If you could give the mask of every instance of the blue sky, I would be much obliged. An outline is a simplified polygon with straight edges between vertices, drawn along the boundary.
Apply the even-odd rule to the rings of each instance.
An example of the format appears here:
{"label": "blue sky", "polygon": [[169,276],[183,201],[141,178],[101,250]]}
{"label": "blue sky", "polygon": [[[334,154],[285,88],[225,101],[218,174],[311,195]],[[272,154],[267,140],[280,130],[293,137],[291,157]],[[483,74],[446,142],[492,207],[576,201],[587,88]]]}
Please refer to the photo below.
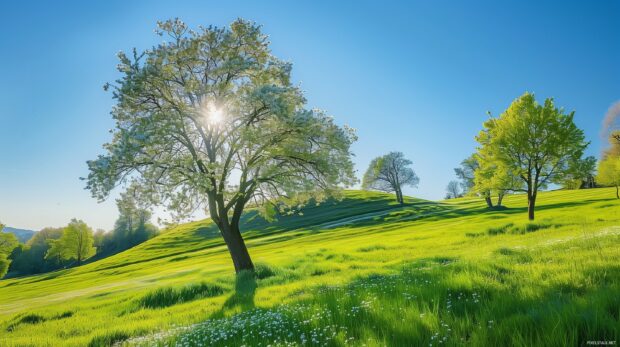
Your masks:
{"label": "blue sky", "polygon": [[561,2],[555,1],[442,1],[408,2],[312,1],[303,2],[263,1],[155,1],[47,2],[17,1],[0,5],[0,29],[3,33],[0,54],[0,220],[10,226],[37,229],[46,226],[62,226],[75,216],[98,228],[111,229],[117,213],[113,199],[100,205],[85,191],[79,178],[87,174],[85,162],[99,154],[113,124],[109,112],[113,104],[110,94],[103,91],[101,85],[118,77],[116,54],[119,50],[145,49],[161,40],[153,32],[157,20],[179,17],[191,26],[211,24],[221,26],[241,17],[259,22],[270,37],[274,55],[294,63],[293,76],[306,92],[310,106],[325,109],[341,123],[357,128],[359,139],[353,148],[360,177],[372,158],[393,150],[403,151],[412,161],[421,181],[418,189],[408,189],[405,193],[429,199],[442,199],[447,183],[454,178],[452,169],[475,149],[475,137],[488,110],[497,115],[524,91],[534,92],[539,100],[553,95],[557,104],[576,112],[575,120],[592,142],[588,154],[598,155],[602,147],[599,132],[602,119],[609,105],[620,99],[620,30],[617,25],[620,1]]}

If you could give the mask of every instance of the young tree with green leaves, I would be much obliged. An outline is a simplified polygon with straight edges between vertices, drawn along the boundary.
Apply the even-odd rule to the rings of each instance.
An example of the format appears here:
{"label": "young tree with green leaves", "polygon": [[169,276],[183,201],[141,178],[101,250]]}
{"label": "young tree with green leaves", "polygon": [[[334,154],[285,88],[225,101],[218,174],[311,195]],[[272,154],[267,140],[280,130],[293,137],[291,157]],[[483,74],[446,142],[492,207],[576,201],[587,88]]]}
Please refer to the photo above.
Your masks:
{"label": "young tree with green leaves", "polygon": [[535,206],[538,191],[550,183],[558,181],[565,177],[573,163],[581,158],[583,152],[588,144],[585,140],[583,131],[574,124],[573,119],[574,112],[567,114],[561,109],[555,107],[553,99],[549,98],[542,105],[537,103],[533,94],[526,93],[512,102],[508,109],[497,118],[492,118],[484,123],[484,128],[476,138],[480,144],[479,151],[481,157],[491,165],[518,178],[519,185],[510,184],[502,188],[509,190],[526,192],[528,201],[528,219],[533,220],[535,216]]}
{"label": "young tree with green leaves", "polygon": [[4,276],[8,271],[11,261],[9,257],[11,253],[19,244],[18,238],[14,235],[15,234],[2,232],[4,225],[0,223],[0,278],[4,277]]}
{"label": "young tree with green leaves", "polygon": [[620,157],[610,155],[605,158],[599,162],[598,168],[597,181],[603,185],[612,186],[616,188],[616,196],[619,200],[620,198],[619,188],[620,184]]}
{"label": "young tree with green leaves", "polygon": [[139,54],[135,49],[131,57],[121,52],[119,69],[123,77],[110,86],[117,102],[111,114],[116,122],[112,141],[104,146],[107,152],[89,163],[88,188],[97,199],[104,200],[115,187],[132,181],[141,188],[141,197],[155,204],[165,204],[177,219],[189,216],[198,208],[206,208],[210,217],[219,229],[230,253],[236,271],[253,270],[254,266],[240,231],[240,217],[248,205],[259,207],[267,217],[272,217],[276,210],[305,203],[313,198],[320,201],[329,196],[337,196],[343,187],[355,183],[350,147],[356,138],[352,129],[339,126],[321,110],[308,110],[302,90],[291,83],[291,64],[281,61],[271,54],[267,37],[256,24],[242,20],[235,21],[227,28],[208,27],[192,31],[178,19],[159,23],[159,34],[167,36],[168,41]]}
{"label": "young tree with green leaves", "polygon": [[96,250],[93,246],[93,231],[87,224],[80,220],[74,219],[63,229],[63,233],[60,239],[50,241],[51,245],[46,255],[46,258],[59,258],[65,260],[75,260],[78,266],[85,260],[96,254]]}
{"label": "young tree with green leaves", "polygon": [[387,192],[395,192],[397,201],[402,205],[404,202],[402,191],[402,187],[407,186],[417,187],[419,180],[413,169],[409,167],[413,162],[405,158],[403,152],[391,152],[387,154],[373,159],[363,177],[362,186],[363,189],[372,189]]}

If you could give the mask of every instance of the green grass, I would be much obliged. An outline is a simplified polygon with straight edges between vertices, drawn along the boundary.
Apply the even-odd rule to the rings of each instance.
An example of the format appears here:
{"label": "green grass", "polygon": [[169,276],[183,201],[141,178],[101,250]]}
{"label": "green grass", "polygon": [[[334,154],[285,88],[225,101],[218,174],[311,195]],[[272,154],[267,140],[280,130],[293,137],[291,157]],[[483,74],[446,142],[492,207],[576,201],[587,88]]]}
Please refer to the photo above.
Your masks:
{"label": "green grass", "polygon": [[184,224],[130,250],[84,266],[41,275],[0,281],[0,346],[105,346],[123,342],[140,345],[268,345],[403,345],[509,345],[524,346],[583,345],[589,340],[620,341],[620,204],[612,189],[546,192],[539,196],[536,222],[527,222],[525,196],[516,195],[505,198],[506,209],[489,211],[479,199],[463,198],[435,203],[411,198],[403,208],[392,202],[391,195],[350,191],[342,202],[330,202],[304,209],[304,216],[287,216],[269,224],[251,211],[243,218],[248,247],[257,265],[257,276],[245,272],[236,278],[227,251],[212,225],[206,221]]}

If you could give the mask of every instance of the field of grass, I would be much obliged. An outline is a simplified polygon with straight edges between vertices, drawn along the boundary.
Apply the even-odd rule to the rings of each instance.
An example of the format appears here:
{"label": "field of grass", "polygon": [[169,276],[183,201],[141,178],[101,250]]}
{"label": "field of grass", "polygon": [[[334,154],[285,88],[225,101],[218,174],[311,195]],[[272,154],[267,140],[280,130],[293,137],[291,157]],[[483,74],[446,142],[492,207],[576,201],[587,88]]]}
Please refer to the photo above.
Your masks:
{"label": "field of grass", "polygon": [[438,202],[409,199],[403,208],[395,204],[390,195],[349,190],[342,202],[329,202],[303,209],[303,216],[286,216],[271,224],[250,212],[244,217],[244,230],[250,252],[258,266],[256,276],[245,273],[234,277],[231,260],[214,227],[207,221],[184,224],[126,252],[76,268],[28,277],[0,281],[0,346],[62,346],[154,345],[205,346],[275,345],[334,346],[351,345],[382,346],[451,345],[494,346],[559,346],[584,345],[589,341],[620,341],[620,203],[612,189],[543,192],[539,197],[536,222],[527,222],[525,197],[519,194],[505,198],[506,210],[486,211],[483,201],[467,198]]}

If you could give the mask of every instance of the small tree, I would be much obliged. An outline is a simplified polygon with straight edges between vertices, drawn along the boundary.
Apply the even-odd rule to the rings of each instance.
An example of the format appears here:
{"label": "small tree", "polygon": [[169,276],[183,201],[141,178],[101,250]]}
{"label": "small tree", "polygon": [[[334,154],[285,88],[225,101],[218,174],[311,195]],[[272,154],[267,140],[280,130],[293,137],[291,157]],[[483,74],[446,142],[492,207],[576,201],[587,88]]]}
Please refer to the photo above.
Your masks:
{"label": "small tree", "polygon": [[562,185],[564,189],[569,189],[592,188],[595,186],[595,174],[597,163],[596,157],[589,156],[578,160],[572,163],[567,171],[565,176],[558,183]]}
{"label": "small tree", "polygon": [[4,277],[4,276],[8,271],[11,261],[9,257],[11,253],[19,244],[19,242],[15,235],[11,233],[6,233],[2,232],[4,225],[0,223],[0,278]]}
{"label": "small tree", "polygon": [[178,19],[159,23],[159,32],[170,40],[142,53],[135,51],[131,57],[121,52],[119,69],[123,76],[115,84],[105,86],[112,89],[117,103],[111,114],[116,122],[112,141],[104,146],[107,153],[88,163],[90,171],[86,187],[100,200],[106,199],[115,187],[132,180],[141,187],[141,197],[154,204],[163,204],[180,220],[200,208],[206,208],[210,217],[217,226],[228,248],[236,271],[253,270],[254,266],[240,231],[240,218],[247,206],[257,206],[268,217],[272,217],[278,208],[297,206],[313,198],[320,201],[329,196],[337,196],[343,187],[355,183],[350,147],[355,138],[352,129],[339,126],[322,111],[308,109],[302,91],[291,83],[291,64],[279,60],[271,54],[267,37],[256,24],[239,19],[226,28],[208,27],[193,31]]}
{"label": "small tree", "polygon": [[408,185],[413,187],[417,187],[419,180],[413,169],[409,167],[412,163],[410,160],[404,158],[403,152],[391,152],[387,154],[376,158],[372,160],[363,178],[362,185],[363,189],[373,189],[388,192],[395,192],[397,201],[402,205],[404,202],[402,191],[402,187]]}
{"label": "small tree", "polygon": [[45,258],[53,258],[57,257],[64,260],[75,259],[78,265],[95,254],[96,250],[93,246],[93,231],[87,224],[80,220],[74,219],[63,229],[63,233],[60,239],[54,240],[51,241],[51,246]]}
{"label": "small tree", "polygon": [[446,189],[446,198],[449,199],[457,198],[461,196],[461,190],[459,182],[455,181],[450,181],[447,186]]}
{"label": "small tree", "polygon": [[601,184],[609,186],[614,186],[616,189],[616,196],[619,200],[620,198],[619,188],[620,184],[620,157],[608,156],[599,162],[597,180]]}
{"label": "small tree", "polygon": [[547,98],[542,106],[537,103],[533,94],[525,93],[514,101],[504,113],[498,118],[492,118],[484,123],[484,129],[476,139],[480,144],[479,151],[484,158],[495,165],[499,169],[510,173],[519,179],[519,185],[502,187],[508,190],[524,191],[527,195],[528,203],[528,218],[533,221],[538,190],[545,187],[552,182],[556,182],[564,177],[573,163],[581,157],[584,150],[588,144],[585,140],[583,131],[576,127],[573,121],[573,113],[565,114],[563,110],[555,107],[553,99]]}

